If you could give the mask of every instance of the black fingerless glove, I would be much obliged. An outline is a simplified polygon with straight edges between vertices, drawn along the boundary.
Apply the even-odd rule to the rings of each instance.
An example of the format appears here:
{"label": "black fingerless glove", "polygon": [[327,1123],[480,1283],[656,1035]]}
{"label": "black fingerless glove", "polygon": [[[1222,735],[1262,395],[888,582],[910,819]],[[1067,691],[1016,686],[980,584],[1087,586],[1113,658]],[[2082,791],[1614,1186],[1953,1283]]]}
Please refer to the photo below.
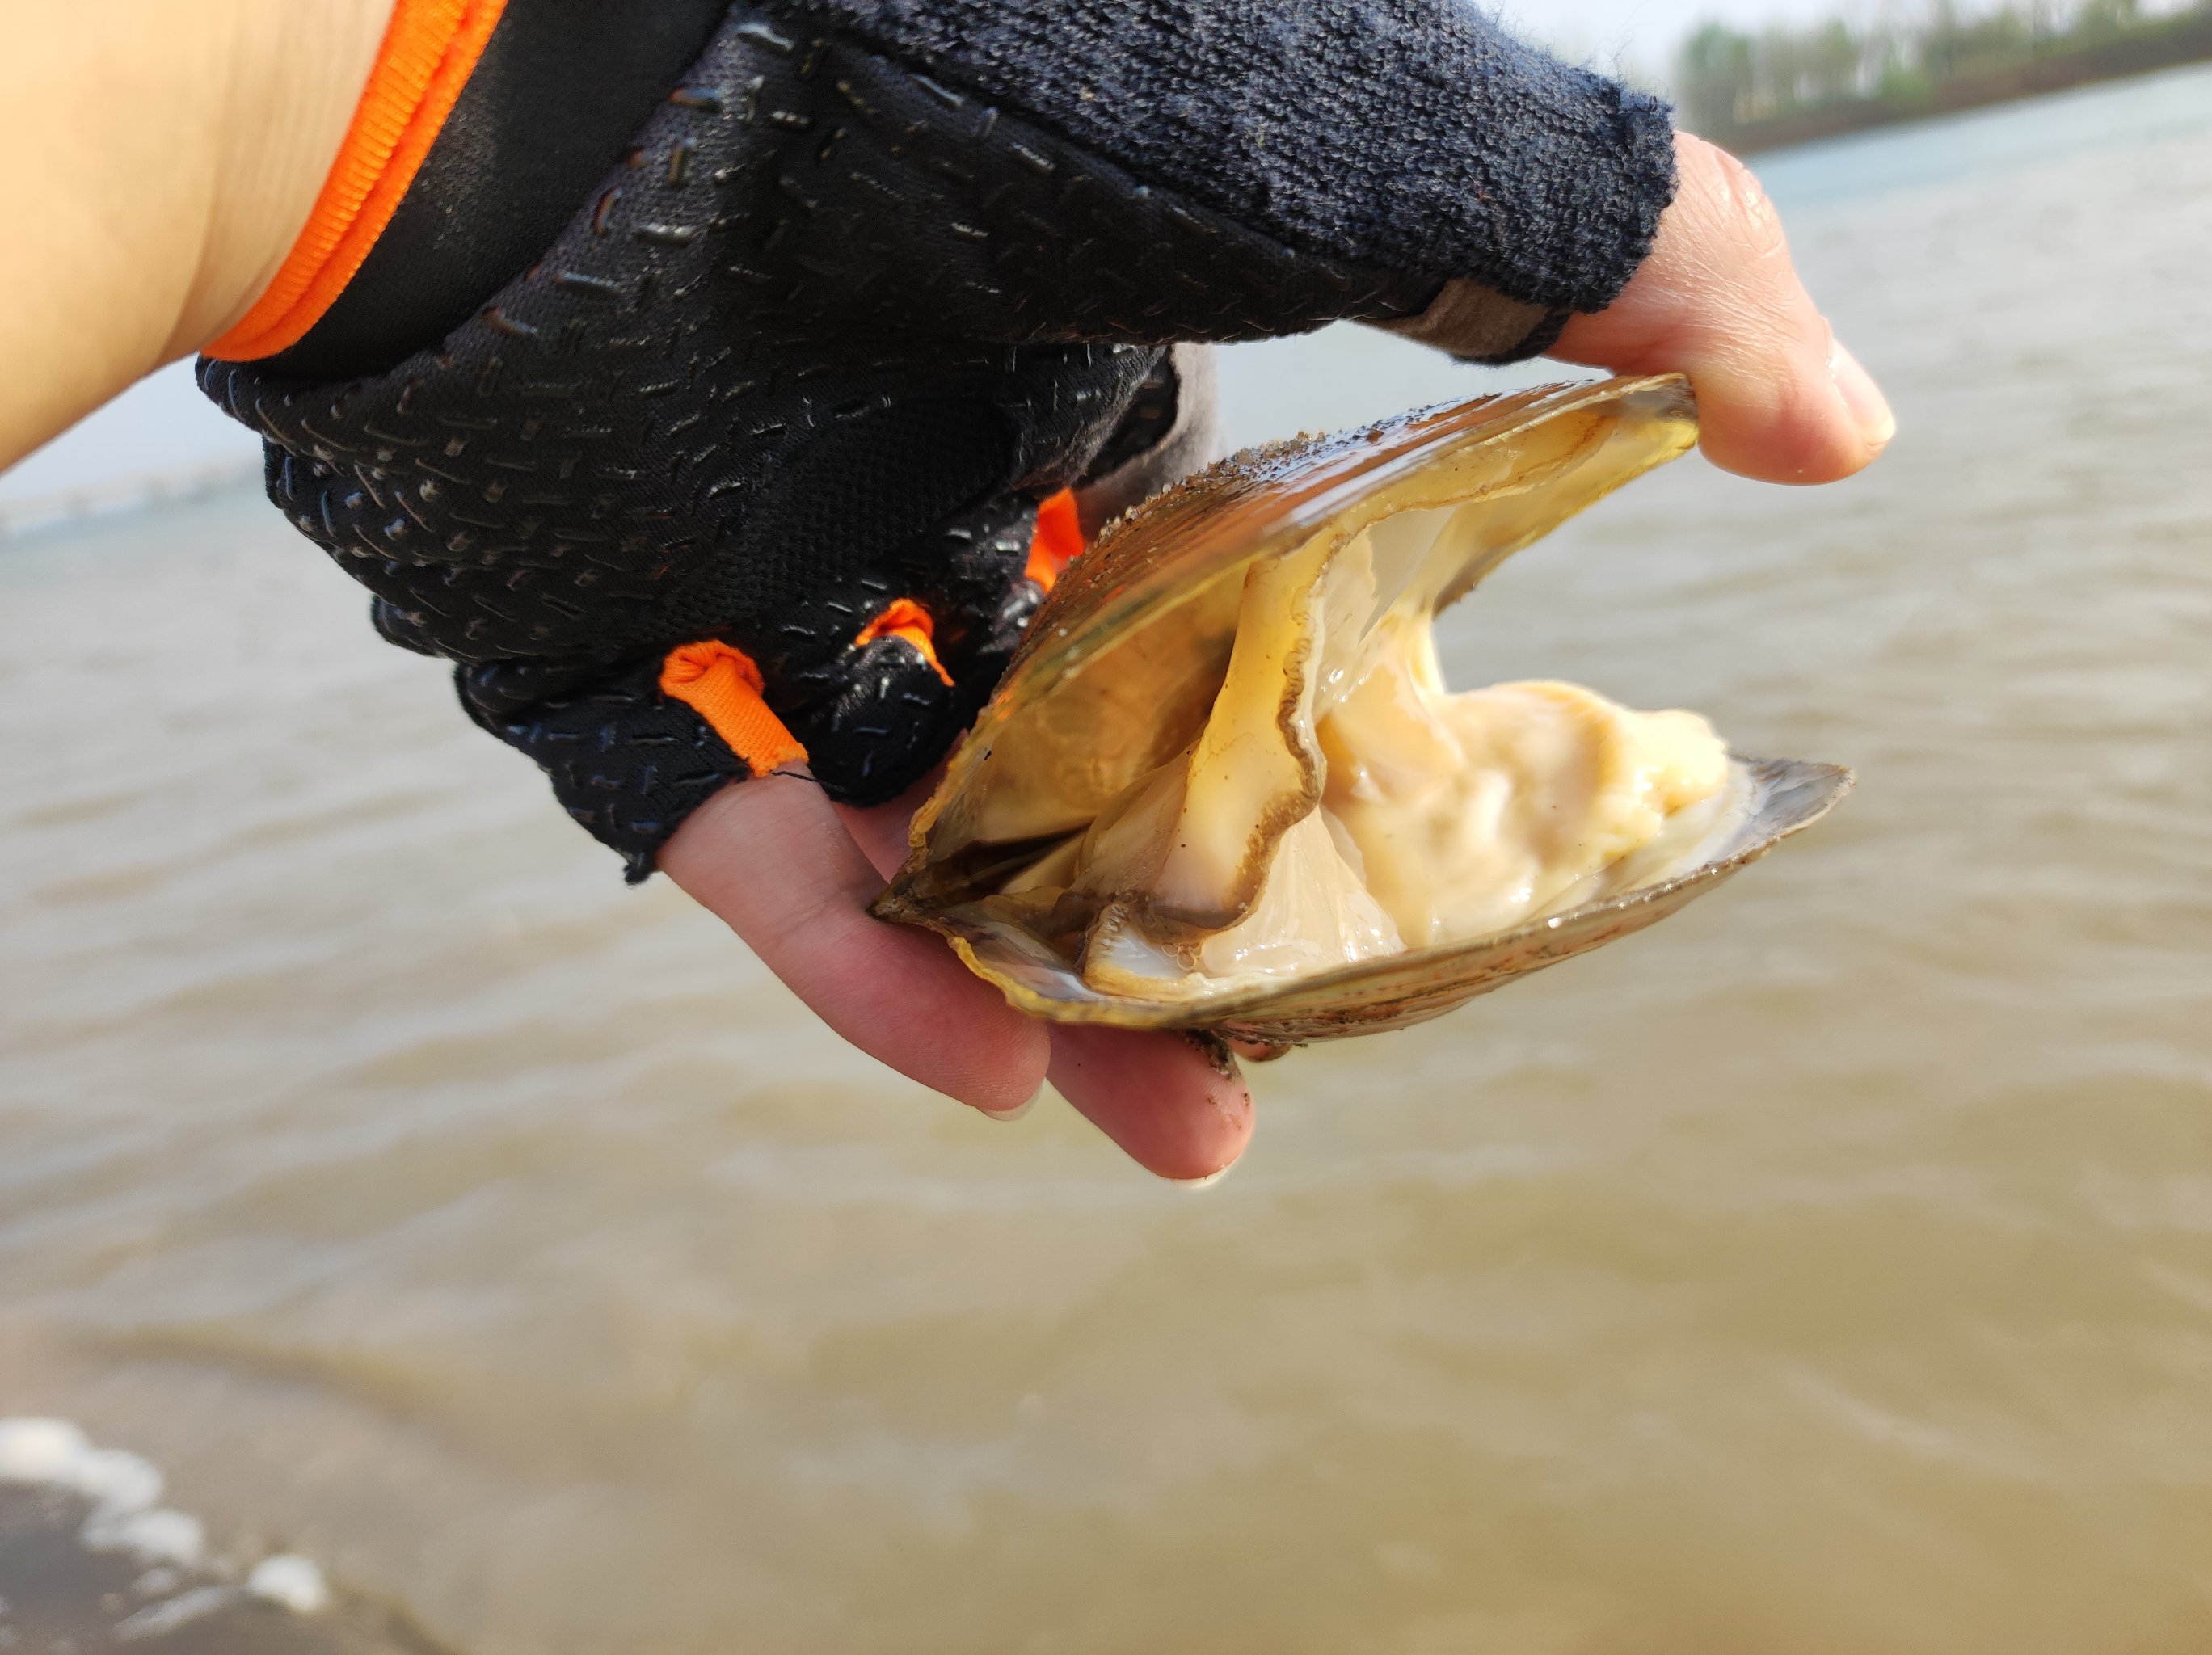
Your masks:
{"label": "black fingerless glove", "polygon": [[[1643,258],[1672,186],[1670,138],[1661,107],[1516,46],[1457,0],[1291,5],[1281,0],[830,0],[732,8],[670,91],[666,65],[704,23],[677,3],[643,25],[581,0],[512,0],[483,61],[388,229],[343,295],[297,345],[256,362],[202,361],[205,391],[266,439],[271,500],[376,596],[375,623],[392,641],[454,659],[470,715],[544,766],[567,809],[644,876],[664,840],[710,791],[803,753],[832,797],[862,804],[891,798],[929,770],[988,696],[1067,545],[1065,500],[1040,537],[1037,504],[1074,485],[1095,514],[1127,505],[1198,455],[1203,386],[1171,342],[1260,338],[1356,318],[1493,361],[1541,349],[1570,312],[1608,303]],[[630,148],[594,188],[577,184],[595,142],[659,77],[665,84]]]}

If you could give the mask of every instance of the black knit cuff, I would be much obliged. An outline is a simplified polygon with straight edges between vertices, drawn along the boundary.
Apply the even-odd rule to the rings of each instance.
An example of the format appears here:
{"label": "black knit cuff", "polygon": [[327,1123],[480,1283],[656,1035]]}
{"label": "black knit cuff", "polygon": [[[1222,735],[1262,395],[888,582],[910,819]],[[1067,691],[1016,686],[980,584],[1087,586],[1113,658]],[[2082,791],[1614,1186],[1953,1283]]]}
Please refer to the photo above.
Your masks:
{"label": "black knit cuff", "polygon": [[1031,118],[1155,185],[1172,188],[1249,227],[1312,253],[1387,270],[1472,279],[1542,311],[1595,311],[1612,302],[1647,255],[1675,183],[1669,113],[1664,102],[1557,60],[1515,39],[1465,0],[1065,0],[1048,7],[1023,0],[781,0],[796,27],[831,28]]}

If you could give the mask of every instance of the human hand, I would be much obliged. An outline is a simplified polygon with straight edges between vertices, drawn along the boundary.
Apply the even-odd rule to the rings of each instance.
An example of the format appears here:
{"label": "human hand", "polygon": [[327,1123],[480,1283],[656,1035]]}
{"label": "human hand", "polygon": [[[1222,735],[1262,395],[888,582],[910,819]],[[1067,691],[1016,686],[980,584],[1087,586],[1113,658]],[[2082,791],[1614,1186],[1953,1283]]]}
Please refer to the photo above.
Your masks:
{"label": "human hand", "polygon": [[[1039,1024],[1016,1012],[932,936],[872,919],[866,905],[905,855],[907,821],[926,787],[872,810],[832,805],[811,781],[781,775],[725,789],[695,813],[660,852],[659,867],[726,922],[837,1033],[892,1067],[989,1115],[1020,1112],[1044,1077],[1139,1162],[1166,1178],[1203,1178],[1234,1162],[1253,1131],[1252,1101],[1241,1080],[1221,1073],[1199,1047],[1172,1035]],[[1650,258],[1609,310],[1573,318],[1552,355],[1625,373],[1686,371],[1698,392],[1705,449],[1717,464],[1764,480],[1814,483],[1860,470],[1881,451],[1895,426],[1878,389],[1834,337],[1793,270],[1780,221],[1747,167],[1713,146],[1686,134],[1677,139],[1682,185]]]}
{"label": "human hand", "polygon": [[1254,1126],[1251,1099],[1233,1064],[1176,1034],[1040,1023],[1018,1014],[933,934],[873,919],[866,906],[905,856],[907,822],[931,782],[887,804],[864,809],[833,805],[812,780],[781,773],[726,787],[695,810],[659,852],[659,868],[729,926],[836,1034],[894,1069],[986,1114],[1008,1119],[1024,1112],[1045,1080],[1140,1165],[1164,1178],[1196,1180],[1224,1170],[1242,1153]]}
{"label": "human hand", "polygon": [[1611,307],[1574,317],[1549,355],[1562,360],[1628,373],[1686,372],[1698,396],[1703,451],[1718,466],[1761,481],[1811,484],[1839,480],[1869,464],[1894,434],[1895,419],[1872,379],[1835,337],[1794,270],[1780,218],[1748,168],[1734,157],[1692,135],[1677,134],[1680,190],[1662,220],[1654,250]]}

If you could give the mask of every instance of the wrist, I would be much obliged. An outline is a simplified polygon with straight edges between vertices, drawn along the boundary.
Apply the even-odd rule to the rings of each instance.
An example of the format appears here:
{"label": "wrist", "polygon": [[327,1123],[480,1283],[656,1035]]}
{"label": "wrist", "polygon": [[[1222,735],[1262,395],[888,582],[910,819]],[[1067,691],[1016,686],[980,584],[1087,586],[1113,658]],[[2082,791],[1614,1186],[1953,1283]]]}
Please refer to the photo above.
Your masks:
{"label": "wrist", "polygon": [[310,6],[283,0],[240,0],[230,7],[229,50],[213,111],[213,191],[208,202],[200,256],[162,352],[163,361],[191,354],[235,324],[269,287],[307,224],[352,122],[391,17],[394,0],[317,0]]}
{"label": "wrist", "polygon": [[0,350],[10,369],[0,397],[0,466],[14,462],[164,362],[190,352],[252,303],[307,215],[372,64],[392,0],[106,0],[101,4],[15,8],[0,27],[0,131],[13,153],[34,159],[11,200],[11,233],[0,239]]}

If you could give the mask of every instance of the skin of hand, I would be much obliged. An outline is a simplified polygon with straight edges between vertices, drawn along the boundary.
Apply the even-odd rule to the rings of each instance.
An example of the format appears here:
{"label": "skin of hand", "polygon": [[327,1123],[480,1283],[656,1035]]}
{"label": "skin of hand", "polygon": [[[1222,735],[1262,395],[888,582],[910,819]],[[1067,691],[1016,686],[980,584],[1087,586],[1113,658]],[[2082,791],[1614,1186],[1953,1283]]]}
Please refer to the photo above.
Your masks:
{"label": "skin of hand", "polygon": [[[0,24],[0,141],[37,161],[14,185],[9,236],[0,237],[1,465],[10,464],[158,367],[192,353],[242,317],[274,275],[311,210],[376,56],[391,0],[88,0],[73,7],[13,6]],[[919,797],[865,812],[835,808],[809,779],[780,774],[729,787],[694,814],[663,850],[660,867],[738,933],[801,999],[852,1043],[921,1082],[1001,1119],[1020,1113],[1047,1081],[1142,1166],[1170,1179],[1206,1179],[1234,1163],[1254,1128],[1251,1097],[1224,1055],[1169,1034],[1036,1025],[1015,1012],[933,936],[874,921],[865,909],[903,853],[906,821]],[[1650,258],[1610,309],[1572,320],[1552,355],[1623,373],[1686,371],[1698,394],[1707,456],[1726,469],[1776,482],[1832,482],[1869,464],[1894,426],[1874,382],[1838,345],[1794,273],[1779,221],[1747,168],[1686,134],[1677,140],[1681,185]]]}

